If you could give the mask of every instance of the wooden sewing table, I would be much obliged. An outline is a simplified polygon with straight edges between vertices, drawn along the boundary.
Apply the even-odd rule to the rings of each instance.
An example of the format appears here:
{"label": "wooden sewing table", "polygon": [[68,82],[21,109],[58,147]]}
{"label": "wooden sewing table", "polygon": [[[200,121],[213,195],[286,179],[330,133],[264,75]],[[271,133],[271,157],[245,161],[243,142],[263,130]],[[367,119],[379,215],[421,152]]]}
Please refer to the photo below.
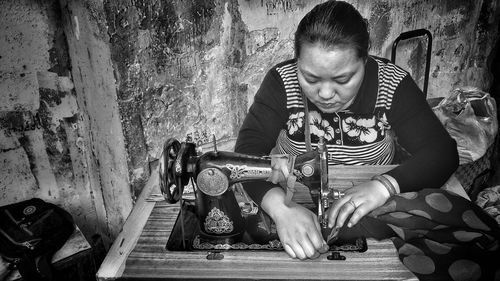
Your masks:
{"label": "wooden sewing table", "polygon": [[[179,211],[179,204],[171,205],[159,198],[158,177],[153,175],[141,194],[121,233],[116,239],[97,274],[98,280],[167,280],[171,279],[236,280],[250,279],[315,280],[418,280],[415,276],[402,265],[397,256],[397,251],[390,240],[377,241],[373,239],[367,239],[368,247],[367,252],[341,252],[347,260],[327,260],[327,253],[314,260],[300,260],[290,258],[284,251],[248,250],[233,250],[222,252],[224,258],[220,260],[207,260],[207,251],[168,251],[165,247]],[[340,190],[350,187],[355,183],[369,179],[375,174],[381,174],[393,166],[348,166],[344,167],[329,167],[329,178]],[[295,196],[305,196],[298,191]]]}

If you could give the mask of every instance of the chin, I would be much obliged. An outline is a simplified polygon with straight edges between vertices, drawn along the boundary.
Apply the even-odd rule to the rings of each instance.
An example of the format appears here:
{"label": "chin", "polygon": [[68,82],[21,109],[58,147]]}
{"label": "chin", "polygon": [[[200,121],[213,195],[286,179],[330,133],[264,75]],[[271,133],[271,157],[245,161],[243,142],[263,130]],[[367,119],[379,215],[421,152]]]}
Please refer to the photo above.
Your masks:
{"label": "chin", "polygon": [[333,113],[337,112],[341,110],[341,108],[336,108],[337,107],[333,108],[318,108],[324,113]]}

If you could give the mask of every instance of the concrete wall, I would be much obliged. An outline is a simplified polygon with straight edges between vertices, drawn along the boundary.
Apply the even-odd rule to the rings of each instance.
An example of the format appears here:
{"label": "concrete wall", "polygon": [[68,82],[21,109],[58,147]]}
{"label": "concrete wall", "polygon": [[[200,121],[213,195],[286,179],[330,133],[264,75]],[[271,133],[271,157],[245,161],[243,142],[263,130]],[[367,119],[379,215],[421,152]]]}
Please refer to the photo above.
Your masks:
{"label": "concrete wall", "polygon": [[62,206],[71,213],[89,241],[96,240],[109,244],[118,233],[132,206],[132,196],[129,188],[125,146],[117,107],[115,85],[109,53],[108,40],[95,39],[93,26],[89,26],[87,9],[67,2],[51,1],[2,1],[0,3],[0,116],[0,206],[33,197],[38,197]]}
{"label": "concrete wall", "polygon": [[[288,0],[241,0],[136,1],[131,4],[105,1],[113,59],[117,73],[119,103],[128,151],[132,155],[129,159],[129,172],[133,189],[138,192],[149,173],[148,163],[159,156],[163,142],[171,136],[183,140],[188,136],[201,143],[210,142],[212,134],[224,142],[225,148],[231,149],[239,127],[266,71],[277,62],[293,57],[293,35],[300,18],[320,1]],[[499,1],[412,0],[408,1],[386,0],[373,1],[349,0],[369,22],[372,44],[371,53],[378,56],[390,58],[393,41],[403,32],[423,28],[427,29],[434,35],[428,89],[428,98],[445,96],[455,87],[467,85],[488,90],[493,79],[488,67],[488,59],[498,36]],[[397,63],[412,73],[418,84],[423,88],[425,60],[427,40],[424,37],[400,42],[397,51]]]}
{"label": "concrete wall", "polygon": [[113,60],[117,74],[118,96],[121,116],[129,154],[129,166],[132,184],[138,193],[143,182],[149,175],[149,162],[158,159],[163,142],[171,136],[183,140],[189,133],[195,141],[208,142],[214,133],[219,139],[231,138],[235,136],[247,109],[247,90],[245,84],[241,84],[239,76],[246,60],[244,47],[246,32],[245,27],[240,15],[239,6],[236,1],[201,1],[139,1],[133,4],[117,1],[105,1],[106,13],[110,36]]}
{"label": "concrete wall", "polygon": [[[275,64],[293,56],[293,33],[301,17],[320,0],[142,0],[133,1],[87,0],[16,1],[0,0],[0,146],[0,204],[14,202],[28,197],[37,196],[59,204],[71,211],[88,238],[99,235],[109,242],[115,237],[133,205],[133,200],[151,174],[150,163],[158,158],[162,144],[171,136],[183,140],[188,137],[201,144],[210,142],[213,134],[220,140],[219,149],[231,150],[239,128],[266,71]],[[499,3],[493,0],[466,1],[440,0],[381,0],[373,1],[349,0],[368,19],[372,36],[372,54],[389,58],[393,41],[401,32],[421,28],[427,28],[434,36],[428,97],[446,96],[454,87],[467,85],[489,90],[492,79],[488,66],[498,37]],[[399,44],[397,62],[411,73],[422,86],[426,40],[416,39]]]}

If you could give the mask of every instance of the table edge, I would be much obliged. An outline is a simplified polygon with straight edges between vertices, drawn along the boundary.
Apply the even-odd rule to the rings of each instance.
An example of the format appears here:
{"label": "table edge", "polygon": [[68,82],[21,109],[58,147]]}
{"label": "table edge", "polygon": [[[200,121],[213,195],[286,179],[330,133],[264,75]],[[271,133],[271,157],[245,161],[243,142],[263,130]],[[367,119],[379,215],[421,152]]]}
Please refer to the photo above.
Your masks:
{"label": "table edge", "polygon": [[134,248],[151,213],[156,203],[157,202],[147,200],[151,193],[155,192],[159,193],[158,178],[158,171],[156,167],[152,172],[150,177],[140,194],[136,202],[134,207],[125,222],[119,235],[117,236],[109,250],[96,275],[97,280],[113,280],[121,277],[125,268],[126,261],[129,255]]}

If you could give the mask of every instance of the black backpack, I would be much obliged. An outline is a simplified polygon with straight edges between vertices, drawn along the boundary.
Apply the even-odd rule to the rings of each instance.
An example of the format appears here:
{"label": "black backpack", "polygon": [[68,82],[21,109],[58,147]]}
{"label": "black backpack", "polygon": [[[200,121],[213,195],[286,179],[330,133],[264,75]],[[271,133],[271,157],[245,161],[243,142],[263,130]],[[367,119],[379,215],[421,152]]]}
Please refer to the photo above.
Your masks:
{"label": "black backpack", "polygon": [[68,212],[54,204],[49,203],[37,198],[36,198],[0,207],[0,255],[7,261],[16,266],[24,280],[52,280],[53,276],[52,272],[51,259],[54,253],[63,246],[73,232],[75,228],[72,216]]}

